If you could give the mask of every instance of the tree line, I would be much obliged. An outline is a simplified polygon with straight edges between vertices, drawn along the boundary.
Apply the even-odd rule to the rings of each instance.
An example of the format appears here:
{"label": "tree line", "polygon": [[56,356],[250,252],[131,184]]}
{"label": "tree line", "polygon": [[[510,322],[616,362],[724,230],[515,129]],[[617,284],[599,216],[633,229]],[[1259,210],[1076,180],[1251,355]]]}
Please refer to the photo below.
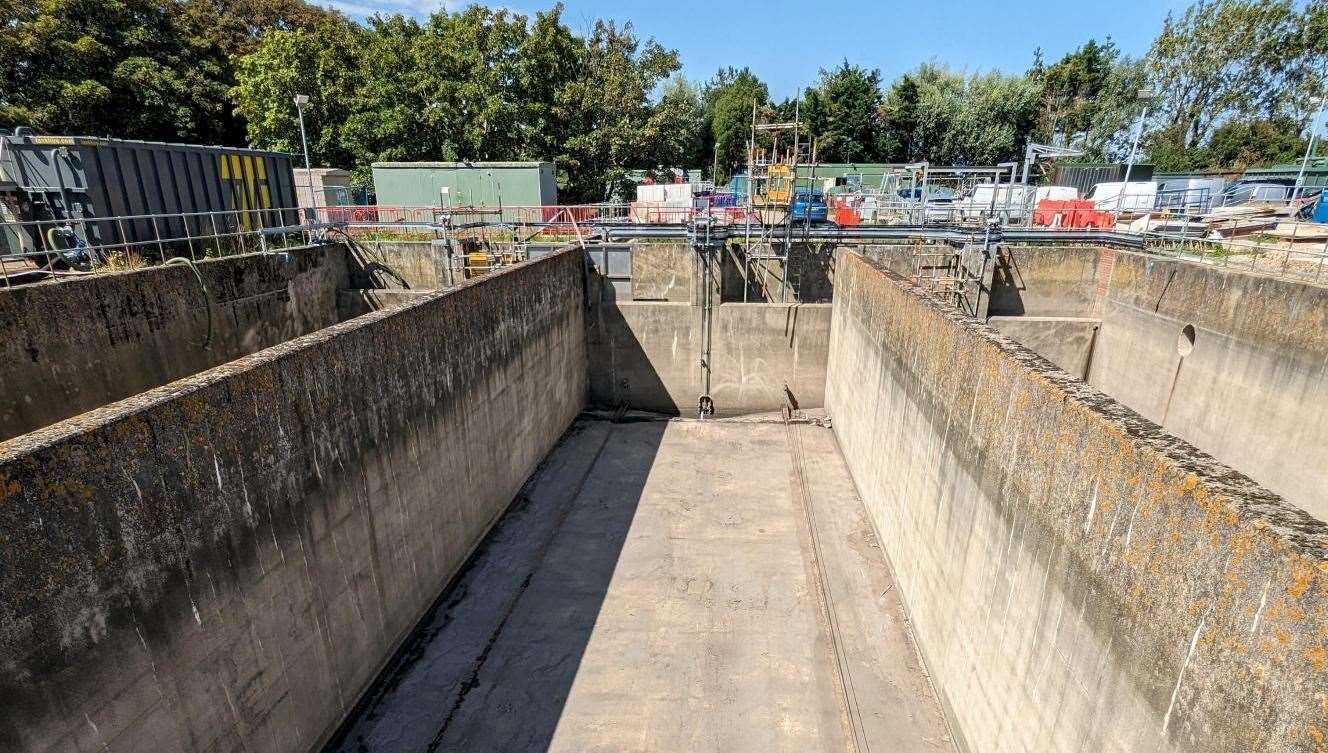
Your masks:
{"label": "tree line", "polygon": [[553,160],[564,201],[597,201],[626,186],[630,170],[701,166],[721,181],[744,169],[753,104],[763,119],[791,119],[796,108],[822,162],[912,162],[990,164],[1019,159],[1029,141],[1080,148],[1089,160],[1122,160],[1131,146],[1140,88],[1155,91],[1140,151],[1160,170],[1237,170],[1250,165],[1298,158],[1306,146],[1302,136],[1328,79],[1328,0],[1200,0],[1181,14],[1168,17],[1147,55],[1133,58],[1109,40],[1090,40],[1054,62],[1034,50],[1028,71],[969,73],[929,61],[892,81],[847,60],[827,69],[799,96],[775,102],[766,83],[748,68],[725,68],[703,83],[684,80],[678,53],[622,24],[601,20],[579,35],[564,22],[562,5],[529,16],[479,5],[422,19],[384,14],[362,23],[297,0],[0,0],[0,127],[31,125],[42,131],[205,143],[245,144],[297,153],[301,147],[293,95],[310,95],[305,113],[314,163],[352,168],[363,183],[374,160]]}

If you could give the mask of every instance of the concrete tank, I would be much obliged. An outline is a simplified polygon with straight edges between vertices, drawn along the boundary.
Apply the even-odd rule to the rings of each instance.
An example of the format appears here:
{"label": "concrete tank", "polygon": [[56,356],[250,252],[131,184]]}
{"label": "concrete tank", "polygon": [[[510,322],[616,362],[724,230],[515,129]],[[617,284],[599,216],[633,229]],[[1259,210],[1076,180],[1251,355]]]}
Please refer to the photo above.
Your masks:
{"label": "concrete tank", "polygon": [[[373,270],[410,265],[392,289],[355,289],[376,279],[349,249],[316,249],[289,275],[252,272],[264,259],[219,260],[208,274],[237,276],[225,337],[242,340],[244,301],[305,285],[320,317],[333,315],[329,287],[367,313],[323,326],[278,305],[261,311],[277,340],[147,382],[127,397],[108,391],[74,415],[0,443],[0,749],[19,751],[585,751],[589,750],[860,751],[1313,751],[1324,729],[1328,532],[1322,520],[1164,429],[1166,424],[1263,475],[1262,455],[1234,453],[1206,431],[1195,402],[1178,396],[1161,422],[1116,400],[1177,371],[1153,344],[1167,317],[1197,317],[1177,385],[1229,395],[1244,367],[1217,381],[1211,360],[1224,353],[1300,375],[1313,349],[1322,289],[1306,285],[1261,299],[1270,281],[1106,248],[1000,247],[985,285],[993,321],[1080,370],[1090,384],[892,271],[909,268],[909,245],[834,255],[831,302],[734,303],[717,256],[654,246],[626,265],[570,247],[442,291],[422,248],[384,243],[373,252]],[[155,312],[125,309],[134,338],[87,341],[82,351],[151,363],[188,341],[189,330],[151,327]],[[127,279],[46,286],[44,307],[156,288],[173,296],[168,269]],[[79,353],[40,341],[37,360],[53,374],[79,365]],[[1257,304],[1250,320],[1223,305],[1202,319],[1193,302],[1229,296]],[[702,367],[724,417],[694,418]],[[1287,485],[1289,495],[1318,483],[1308,474]],[[1227,425],[1256,430],[1243,411]],[[1306,430],[1307,454],[1326,444]]]}

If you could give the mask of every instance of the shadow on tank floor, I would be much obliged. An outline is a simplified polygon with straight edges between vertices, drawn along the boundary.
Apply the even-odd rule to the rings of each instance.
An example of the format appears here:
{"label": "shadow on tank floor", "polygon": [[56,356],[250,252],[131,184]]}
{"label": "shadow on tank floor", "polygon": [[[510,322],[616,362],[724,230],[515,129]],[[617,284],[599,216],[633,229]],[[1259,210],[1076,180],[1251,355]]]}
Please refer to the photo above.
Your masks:
{"label": "shadow on tank floor", "polygon": [[954,750],[938,705],[918,658],[888,567],[830,430],[814,425],[788,425],[769,419],[723,421],[651,420],[620,424],[583,418],[557,447],[415,635],[401,651],[328,751],[561,751],[696,750],[735,751]]}

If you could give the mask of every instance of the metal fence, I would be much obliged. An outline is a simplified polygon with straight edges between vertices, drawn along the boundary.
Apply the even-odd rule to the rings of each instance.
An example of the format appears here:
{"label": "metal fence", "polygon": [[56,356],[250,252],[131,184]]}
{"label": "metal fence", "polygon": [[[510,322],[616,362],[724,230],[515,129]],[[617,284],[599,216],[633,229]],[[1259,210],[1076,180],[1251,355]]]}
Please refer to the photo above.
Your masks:
{"label": "metal fence", "polygon": [[317,225],[304,222],[299,210],[275,208],[54,220],[0,221],[0,273],[6,286],[57,276],[72,276],[147,267],[179,257],[195,261],[223,256],[264,251],[309,243],[318,231]]}
{"label": "metal fence", "polygon": [[[505,247],[544,242],[586,242],[616,228],[728,224],[731,237],[774,238],[777,228],[806,224],[778,212],[744,206],[740,197],[702,196],[685,207],[644,203],[493,207],[326,206],[313,210],[263,209],[59,220],[0,222],[0,270],[6,286],[64,275],[81,275],[149,266],[180,257],[193,261],[235,254],[267,251],[311,242],[332,228],[353,237],[408,238],[473,237]],[[1149,252],[1294,279],[1328,282],[1328,226],[1297,223],[1288,228],[1277,225],[1295,218],[1299,205],[1267,206],[1263,215],[1240,215],[1222,220],[1193,221],[1199,207],[1206,208],[1212,198],[1203,191],[1168,193],[1157,216],[1169,224],[1162,231],[1153,226],[1130,236]],[[870,226],[928,229],[938,228],[1018,230],[1022,240],[1065,231],[1066,227],[1035,225],[1033,202],[929,202],[859,194],[829,197],[830,219],[841,227]]]}
{"label": "metal fence", "polygon": [[1145,251],[1156,255],[1183,259],[1295,281],[1328,282],[1328,238],[1310,240],[1306,239],[1257,237],[1245,238],[1220,238],[1188,236],[1184,233],[1148,232],[1142,234]]}

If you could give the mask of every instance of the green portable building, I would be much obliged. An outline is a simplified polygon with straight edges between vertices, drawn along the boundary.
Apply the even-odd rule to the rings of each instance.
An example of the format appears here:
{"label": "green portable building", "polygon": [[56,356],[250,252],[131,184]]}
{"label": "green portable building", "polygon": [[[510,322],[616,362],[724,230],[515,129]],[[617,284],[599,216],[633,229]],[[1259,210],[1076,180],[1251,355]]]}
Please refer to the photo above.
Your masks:
{"label": "green portable building", "polygon": [[549,162],[380,162],[371,164],[377,204],[383,206],[502,208],[558,204],[553,164]]}
{"label": "green portable building", "polygon": [[[1241,177],[1242,180],[1257,181],[1294,182],[1301,170],[1301,161],[1291,163],[1277,164],[1269,167],[1253,168],[1247,169]],[[1307,188],[1316,188],[1328,187],[1328,157],[1312,157],[1306,162],[1301,184]]]}

